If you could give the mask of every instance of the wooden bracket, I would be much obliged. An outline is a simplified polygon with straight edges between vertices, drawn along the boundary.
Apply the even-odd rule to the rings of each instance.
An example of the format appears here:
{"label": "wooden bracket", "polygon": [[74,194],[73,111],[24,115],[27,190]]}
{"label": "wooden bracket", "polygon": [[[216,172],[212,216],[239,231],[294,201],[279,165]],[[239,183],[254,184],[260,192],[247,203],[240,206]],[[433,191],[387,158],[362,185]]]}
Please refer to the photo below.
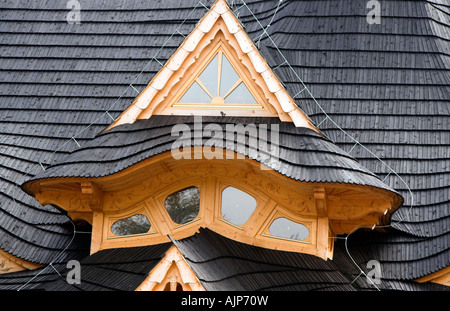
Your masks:
{"label": "wooden bracket", "polygon": [[84,181],[86,182],[81,182],[81,193],[83,198],[83,202],[93,211],[95,212],[99,212],[103,210],[103,192],[101,188],[97,185],[94,183],[90,181]]}
{"label": "wooden bracket", "polygon": [[326,204],[327,199],[326,192],[324,188],[323,187],[319,187],[314,189],[314,196],[316,208],[317,213],[319,217],[326,217],[328,212],[327,209],[327,202]]}

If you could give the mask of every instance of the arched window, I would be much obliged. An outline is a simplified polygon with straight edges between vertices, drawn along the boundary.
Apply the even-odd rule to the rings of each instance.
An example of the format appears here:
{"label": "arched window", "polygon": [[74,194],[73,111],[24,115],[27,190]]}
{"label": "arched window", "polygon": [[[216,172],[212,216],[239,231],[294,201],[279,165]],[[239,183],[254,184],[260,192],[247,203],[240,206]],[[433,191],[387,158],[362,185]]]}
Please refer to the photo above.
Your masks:
{"label": "arched window", "polygon": [[295,222],[283,217],[275,219],[272,223],[269,228],[270,233],[274,236],[289,239],[302,241],[306,239],[309,235],[309,230],[305,225]]}
{"label": "arched window", "polygon": [[227,187],[222,191],[221,212],[223,218],[227,221],[235,225],[243,225],[250,217],[256,208],[257,203],[254,197],[245,192],[233,187]]}
{"label": "arched window", "polygon": [[180,224],[184,224],[189,222],[193,220],[198,216],[200,204],[200,190],[196,187],[190,187],[176,192],[168,196],[165,201],[165,207],[171,218],[175,223]]}
{"label": "arched window", "polygon": [[111,227],[111,231],[117,236],[122,236],[147,233],[150,229],[151,225],[148,219],[145,215],[141,214],[137,214],[130,217],[118,220],[113,223]]}

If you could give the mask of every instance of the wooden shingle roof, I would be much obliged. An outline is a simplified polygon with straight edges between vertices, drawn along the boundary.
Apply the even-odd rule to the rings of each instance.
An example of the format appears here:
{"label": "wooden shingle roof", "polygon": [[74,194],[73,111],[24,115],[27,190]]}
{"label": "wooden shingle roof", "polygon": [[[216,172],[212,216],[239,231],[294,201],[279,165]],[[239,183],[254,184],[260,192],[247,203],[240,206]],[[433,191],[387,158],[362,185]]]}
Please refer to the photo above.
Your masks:
{"label": "wooden shingle roof", "polygon": [[[282,122],[277,118],[259,117],[201,117],[202,126],[213,124],[220,126],[224,134],[220,139],[203,135],[202,140],[202,145],[210,144],[219,142],[225,149],[230,150],[262,163],[275,171],[292,179],[306,182],[351,184],[365,186],[369,186],[395,192],[385,184],[373,173],[359,164],[356,160],[340,149],[325,137],[308,128],[299,128],[290,122]],[[147,120],[138,120],[131,124],[120,125],[103,133],[76,150],[58,163],[27,181],[23,187],[28,190],[29,183],[41,179],[68,177],[99,178],[115,174],[153,156],[173,150],[174,142],[180,138],[172,134],[172,130],[175,125],[184,124],[190,128],[192,135],[202,135],[195,133],[195,117],[189,116],[172,116],[156,115]],[[252,139],[258,140],[258,133],[245,132],[245,141],[241,142],[239,136],[227,128],[231,125],[232,127],[240,125],[245,126],[251,125],[258,129],[262,124],[268,128],[268,144],[274,148],[278,148],[272,159],[264,159],[261,151],[252,143]],[[273,124],[278,126],[276,131],[279,141],[275,142],[270,141],[273,130]],[[196,145],[193,138],[185,146]],[[271,154],[268,148],[266,155]],[[229,140],[231,134],[234,140]]]}
{"label": "wooden shingle roof", "polygon": [[[259,43],[260,51],[301,108],[331,140],[405,198],[404,206],[392,216],[392,232],[374,237],[366,247],[376,253],[393,279],[415,279],[449,266],[450,190],[450,131],[449,74],[450,7],[447,1],[383,1],[380,25],[366,23],[367,10],[364,1],[333,0],[327,1],[285,1],[278,7],[279,1],[246,1],[253,14],[236,0],[232,8],[250,36]],[[0,48],[1,61],[0,90],[0,248],[20,258],[43,264],[51,263],[71,240],[73,231],[68,219],[52,206],[41,206],[19,188],[21,184],[85,144],[99,133],[133,101],[137,94],[130,85],[141,91],[206,12],[205,7],[196,1],[136,1],[81,1],[81,24],[67,24],[67,1],[2,2]],[[77,239],[59,259],[62,263],[84,247]],[[297,77],[302,79],[317,102],[303,88]],[[349,134],[374,153],[356,144]],[[260,30],[269,24],[268,36]],[[361,264],[370,259],[361,256]]]}
{"label": "wooden shingle roof", "polygon": [[[15,290],[80,291],[133,291],[143,282],[171,245],[175,245],[183,255],[187,264],[194,271],[203,287],[208,291],[375,291],[376,289],[360,272],[349,257],[343,240],[336,242],[335,256],[333,260],[325,261],[315,256],[300,253],[271,250],[238,242],[220,235],[208,229],[203,229],[189,238],[156,245],[102,250],[80,261],[80,270],[81,284],[69,284],[66,279],[71,270],[60,264],[53,267],[45,267],[40,270],[0,275],[0,290],[10,289]],[[412,290],[433,291],[448,290],[446,286],[430,283],[420,284],[413,281],[393,278],[390,274],[385,274],[377,288],[384,290]],[[348,246],[353,256],[357,261],[374,254],[361,247],[366,241],[367,237],[356,236]],[[365,265],[361,267],[368,273]]]}
{"label": "wooden shingle roof", "polygon": [[67,281],[67,275],[71,270],[64,264],[55,264],[31,271],[23,271],[0,275],[0,290],[16,290],[21,291],[36,290],[59,291],[130,291],[134,290],[144,281],[148,274],[152,269],[161,259],[170,246],[169,243],[145,247],[140,247],[117,249],[110,249],[99,252],[80,261],[81,271],[81,284],[74,283],[70,285]]}

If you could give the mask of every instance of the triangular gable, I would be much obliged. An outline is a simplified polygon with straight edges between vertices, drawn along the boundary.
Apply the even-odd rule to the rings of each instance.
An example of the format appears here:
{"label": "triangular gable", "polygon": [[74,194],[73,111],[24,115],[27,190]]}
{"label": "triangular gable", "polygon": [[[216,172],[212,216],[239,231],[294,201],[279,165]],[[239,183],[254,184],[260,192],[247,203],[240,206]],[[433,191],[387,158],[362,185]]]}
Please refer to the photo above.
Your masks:
{"label": "triangular gable", "polygon": [[145,280],[135,291],[206,291],[200,283],[196,275],[186,262],[177,247],[173,245],[166,253],[163,259],[154,267]]}
{"label": "triangular gable", "polygon": [[[194,30],[185,40],[164,66],[154,77],[146,88],[138,95],[133,103],[111,125],[108,129],[121,124],[132,123],[138,119],[147,119],[154,115],[192,115],[263,116],[278,117],[283,121],[292,122],[298,127],[307,127],[319,132],[312,124],[307,116],[296,106],[295,102],[272,71],[224,0],[218,0],[209,11],[199,22]],[[231,83],[238,83],[232,78],[227,80],[227,85],[220,85],[211,91],[203,84],[198,82],[200,77],[206,70],[218,72],[213,63],[217,58],[220,66],[229,65],[242,82],[236,85]],[[212,94],[222,86],[230,91],[234,86],[238,95],[229,92],[227,101],[226,94]],[[196,90],[199,95],[199,100],[193,100],[189,93],[195,94]],[[215,84],[219,79],[214,78]]]}

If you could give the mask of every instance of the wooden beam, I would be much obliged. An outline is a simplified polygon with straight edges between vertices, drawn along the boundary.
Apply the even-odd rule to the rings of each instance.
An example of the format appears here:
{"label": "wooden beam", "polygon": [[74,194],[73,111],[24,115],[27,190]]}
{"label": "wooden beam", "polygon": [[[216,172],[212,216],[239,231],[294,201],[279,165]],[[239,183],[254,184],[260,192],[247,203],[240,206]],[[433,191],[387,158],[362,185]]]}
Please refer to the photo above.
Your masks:
{"label": "wooden beam", "polygon": [[103,238],[104,216],[103,212],[94,212],[93,215],[92,225],[91,244],[91,248],[90,253],[92,254],[100,250]]}

